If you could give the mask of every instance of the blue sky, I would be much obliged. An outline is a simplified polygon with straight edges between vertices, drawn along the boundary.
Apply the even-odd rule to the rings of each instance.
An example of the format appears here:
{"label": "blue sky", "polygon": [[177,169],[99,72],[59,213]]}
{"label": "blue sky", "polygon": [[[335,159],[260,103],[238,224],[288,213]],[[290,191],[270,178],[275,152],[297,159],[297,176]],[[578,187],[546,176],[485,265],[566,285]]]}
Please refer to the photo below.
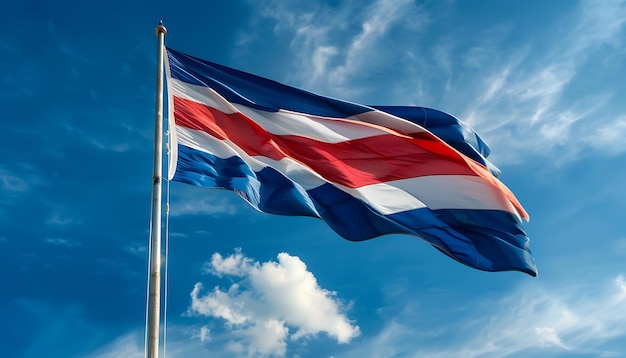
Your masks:
{"label": "blue sky", "polygon": [[447,112],[471,124],[492,147],[491,160],[502,169],[501,180],[512,189],[532,218],[525,226],[540,274],[536,279],[518,272],[490,273],[473,270],[446,257],[415,237],[394,235],[358,243],[343,240],[318,219],[263,215],[231,193],[171,183],[167,357],[617,357],[626,355],[626,140],[626,1],[311,1],[147,2],[115,1],[103,2],[12,2],[5,5],[0,45],[0,97],[3,131],[0,160],[0,340],[5,357],[143,357],[156,57],[155,26],[161,18],[168,29],[166,43],[177,50],[329,96],[367,104],[427,106]]}

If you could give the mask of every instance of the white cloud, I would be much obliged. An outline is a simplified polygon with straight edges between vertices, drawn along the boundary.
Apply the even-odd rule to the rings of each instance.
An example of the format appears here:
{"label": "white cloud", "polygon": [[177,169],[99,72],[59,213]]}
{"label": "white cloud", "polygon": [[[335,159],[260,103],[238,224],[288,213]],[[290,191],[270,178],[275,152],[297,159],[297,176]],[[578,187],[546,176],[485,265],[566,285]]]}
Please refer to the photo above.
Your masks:
{"label": "white cloud", "polygon": [[286,340],[288,336],[289,330],[283,322],[275,319],[266,319],[255,321],[244,330],[237,332],[241,335],[249,342],[247,349],[248,356],[284,356],[286,352],[287,346]]}
{"label": "white cloud", "polygon": [[231,255],[225,258],[217,252],[213,254],[210,262],[205,263],[205,270],[208,272],[221,277],[224,275],[242,277],[246,275],[254,264],[253,260],[243,255],[240,248],[238,248],[235,255]]}
{"label": "white cloud", "polygon": [[230,325],[234,325],[246,323],[250,319],[246,313],[241,312],[245,305],[245,302],[232,302],[232,296],[245,295],[245,293],[239,293],[239,285],[233,284],[226,293],[217,287],[211,293],[204,296],[200,296],[200,292],[203,288],[200,283],[196,283],[191,293],[192,301],[190,312],[202,315],[224,319]]}
{"label": "white cloud", "polygon": [[199,337],[202,342],[204,342],[210,340],[210,329],[206,326],[202,326],[200,329],[200,333]]}
{"label": "white cloud", "polygon": [[239,282],[234,283],[226,290],[216,287],[209,293],[201,294],[202,285],[198,282],[191,293],[192,303],[189,312],[193,314],[223,319],[233,338],[228,345],[230,349],[239,352],[243,349],[248,355],[275,356],[285,356],[288,342],[324,333],[341,343],[347,343],[360,334],[359,327],[352,324],[343,312],[345,308],[334,292],[321,288],[316,279],[303,262],[297,257],[284,253],[278,254],[278,262],[269,261],[261,263],[244,256],[239,250],[235,254],[225,257],[216,252],[206,266],[206,271],[219,276],[227,276],[231,279],[240,278]]}

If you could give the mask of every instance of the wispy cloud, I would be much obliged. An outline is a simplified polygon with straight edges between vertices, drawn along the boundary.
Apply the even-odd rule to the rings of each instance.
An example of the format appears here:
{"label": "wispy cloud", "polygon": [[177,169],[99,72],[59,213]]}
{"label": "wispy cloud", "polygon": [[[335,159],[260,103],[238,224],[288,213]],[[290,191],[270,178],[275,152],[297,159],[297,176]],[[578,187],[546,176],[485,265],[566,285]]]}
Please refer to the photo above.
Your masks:
{"label": "wispy cloud", "polygon": [[2,169],[0,172],[0,185],[2,190],[6,191],[19,192],[23,192],[28,191],[30,187],[26,181],[10,172],[6,170]]}
{"label": "wispy cloud", "polygon": [[[490,28],[476,30],[476,36],[441,36],[438,28],[457,20],[449,17],[452,12],[427,13],[412,1],[375,1],[367,6],[350,1],[335,5],[318,5],[295,9],[287,3],[270,1],[260,4],[262,17],[273,21],[277,33],[290,38],[289,48],[297,75],[292,81],[310,90],[349,100],[381,104],[411,104],[433,106],[452,113],[474,125],[493,147],[495,161],[519,162],[530,155],[544,155],[562,162],[581,158],[588,152],[612,155],[626,152],[626,142],[620,140],[626,132],[625,113],[622,104],[625,95],[612,92],[590,76],[612,80],[626,71],[623,65],[626,54],[622,46],[625,33],[626,5],[625,0],[613,1],[584,0],[573,10],[556,13],[553,21],[537,29],[521,22],[494,22]],[[528,33],[537,32],[532,43],[515,40],[521,31]],[[609,65],[607,58],[616,57]]]}
{"label": "wispy cloud", "polygon": [[30,192],[34,187],[42,184],[42,181],[36,171],[37,170],[30,165],[25,163],[18,163],[11,168],[0,166],[0,188],[5,194],[8,193],[15,195],[17,195]]}
{"label": "wispy cloud", "polygon": [[[515,50],[516,54],[503,62],[496,60],[488,62],[488,67],[498,69],[479,85],[479,100],[468,104],[463,116],[479,128],[487,128],[483,133],[492,145],[502,148],[494,153],[510,160],[520,160],[519,153],[546,154],[561,160],[580,158],[580,154],[586,149],[612,154],[626,152],[626,145],[617,137],[610,134],[614,129],[618,134],[624,132],[624,112],[622,106],[616,106],[611,102],[617,94],[608,92],[600,85],[594,84],[588,79],[589,67],[602,68],[603,63],[595,63],[598,55],[612,48],[617,53],[626,22],[626,1],[606,2],[590,0],[583,1],[577,11],[556,21],[555,26],[544,38],[549,44],[546,50],[538,50],[527,44]],[[597,136],[601,136],[605,139],[600,146]],[[562,27],[571,29],[564,33]],[[490,53],[501,50],[494,48]]]}
{"label": "wispy cloud", "polygon": [[[147,252],[147,248],[145,245],[139,244],[135,244],[126,247],[125,250],[130,253],[136,256],[142,257],[146,257]],[[172,236],[171,233],[170,236]]]}
{"label": "wispy cloud", "polygon": [[47,184],[42,178],[42,174],[30,165],[21,161],[16,163],[12,163],[8,166],[0,165],[0,194],[0,219],[4,220],[6,219],[13,220],[14,213],[13,208],[22,204],[27,201],[37,197],[39,190]]}
{"label": "wispy cloud", "polygon": [[[381,0],[372,4],[361,21],[360,30],[351,40],[347,47],[344,57],[343,64],[329,74],[336,84],[346,89],[346,83],[356,76],[362,76],[367,70],[371,70],[371,63],[377,59],[385,51],[381,51],[382,44],[389,39],[387,35],[393,25],[407,26],[413,31],[419,30],[422,22],[426,22],[425,15],[417,11],[413,1],[387,1]],[[390,60],[391,56],[384,59]],[[411,18],[410,22],[405,19]]]}
{"label": "wispy cloud", "polygon": [[[444,319],[445,325],[424,326],[419,324],[416,314],[420,316],[422,322],[430,322],[428,312],[406,313],[410,310],[388,321],[379,334],[365,344],[348,353],[345,357],[359,357],[365,352],[376,352],[367,356],[374,357],[506,357],[551,356],[569,355],[618,356],[624,355],[623,346],[615,343],[626,339],[626,285],[624,276],[620,275],[598,283],[580,282],[575,285],[555,285],[549,288],[532,285],[527,285],[498,301],[483,299],[477,303],[467,303],[472,307],[468,316],[457,315],[455,324]],[[456,337],[441,346],[442,337]]]}
{"label": "wispy cloud", "polygon": [[49,225],[60,226],[64,226],[77,223],[78,221],[74,218],[68,215],[59,213],[60,212],[55,212],[49,216],[46,222]]}
{"label": "wispy cloud", "polygon": [[387,1],[380,0],[365,6],[360,2],[350,1],[337,4],[333,6],[317,4],[303,9],[300,5],[271,1],[262,3],[260,13],[275,22],[275,32],[292,36],[289,46],[297,67],[297,76],[293,80],[310,90],[351,100],[367,91],[368,87],[377,87],[379,83],[365,84],[374,77],[379,76],[384,69],[397,69],[398,54],[405,56],[407,50],[399,46],[402,40],[420,31],[428,21],[428,15],[411,0]]}
{"label": "wispy cloud", "polygon": [[[128,152],[132,150],[145,150],[145,144],[147,144],[150,136],[144,132],[144,128],[129,125],[130,121],[128,113],[124,113],[113,109],[107,109],[95,114],[91,113],[87,114],[77,110],[73,112],[69,119],[62,119],[54,129],[62,135],[70,137],[75,140],[81,141],[87,145],[98,150],[122,153]],[[79,123],[80,119],[87,116],[100,118],[92,127],[96,127],[89,130],[85,129],[83,123]]]}
{"label": "wispy cloud", "polygon": [[201,342],[204,342],[210,340],[210,329],[205,325],[200,328],[200,330],[198,338],[199,338]]}
{"label": "wispy cloud", "polygon": [[[198,339],[189,340],[189,328],[173,325],[168,325],[167,329],[166,346],[166,354],[161,355],[173,358],[192,358],[213,357],[226,358],[233,355],[223,355],[209,350],[202,346],[201,336],[193,337]],[[80,356],[88,358],[144,358],[144,336],[142,330],[136,330],[121,335],[113,339],[89,354]],[[196,330],[208,334],[208,328],[203,326]],[[164,339],[160,340],[162,353]]]}
{"label": "wispy cloud", "polygon": [[205,190],[203,191],[203,195],[198,196],[197,192],[197,188],[192,188],[195,189],[195,193],[188,191],[181,194],[172,200],[170,207],[170,212],[172,216],[198,215],[234,214],[237,210],[237,206],[231,201],[238,198],[232,199],[210,195],[210,193]]}
{"label": "wispy cloud", "polygon": [[626,138],[626,115],[623,115],[614,119],[606,119],[602,121],[596,126],[589,126],[589,135],[585,138],[587,144],[599,151],[604,151],[613,154],[620,154],[626,152],[626,141],[623,140]]}
{"label": "wispy cloud", "polygon": [[59,32],[55,23],[51,20],[49,20],[47,26],[48,31],[48,35],[58,48],[60,52],[73,62],[77,62],[91,65],[95,62],[87,57],[86,51],[81,50],[78,46],[74,46],[69,42],[63,39]]}
{"label": "wispy cloud", "polygon": [[50,237],[45,239],[45,243],[58,246],[62,246],[70,248],[76,247],[81,245],[81,242],[76,240],[65,238],[54,237]]}
{"label": "wispy cloud", "polygon": [[135,358],[139,358],[144,357],[144,349],[141,335],[137,333],[131,333],[124,335],[117,338],[112,342],[106,345],[97,351],[87,356],[87,358],[116,358],[120,357]]}
{"label": "wispy cloud", "polygon": [[189,310],[190,314],[222,319],[232,338],[223,348],[236,355],[247,356],[285,356],[288,342],[324,333],[341,343],[347,343],[360,334],[359,327],[352,324],[342,311],[346,308],[333,292],[320,287],[315,277],[299,258],[285,253],[278,254],[278,262],[269,261],[262,263],[249,258],[238,251],[234,254],[223,258],[218,252],[213,255],[211,261],[206,264],[206,271],[218,276],[227,276],[232,280],[238,280],[225,290],[216,287],[210,292],[202,294],[202,283],[197,283],[191,293],[192,304]]}

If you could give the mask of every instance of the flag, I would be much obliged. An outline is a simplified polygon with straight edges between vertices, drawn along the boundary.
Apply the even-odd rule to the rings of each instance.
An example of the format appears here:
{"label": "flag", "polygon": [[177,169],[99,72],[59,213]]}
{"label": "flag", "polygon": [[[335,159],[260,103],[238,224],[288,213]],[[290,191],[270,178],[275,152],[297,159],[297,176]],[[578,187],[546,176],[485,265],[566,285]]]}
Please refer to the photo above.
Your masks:
{"label": "flag", "polygon": [[446,255],[473,268],[488,271],[518,270],[536,277],[536,268],[529,250],[529,240],[522,227],[522,219],[528,220],[528,215],[510,190],[497,179],[498,169],[486,160],[489,148],[470,127],[448,114],[428,108],[395,106],[367,106],[322,96],[198,58],[167,48],[167,83],[169,107],[170,149],[169,177],[173,180],[204,187],[226,189],[235,192],[260,211],[280,215],[312,216],[322,219],[338,234],[347,240],[360,241],[388,234],[400,233],[418,236]]}

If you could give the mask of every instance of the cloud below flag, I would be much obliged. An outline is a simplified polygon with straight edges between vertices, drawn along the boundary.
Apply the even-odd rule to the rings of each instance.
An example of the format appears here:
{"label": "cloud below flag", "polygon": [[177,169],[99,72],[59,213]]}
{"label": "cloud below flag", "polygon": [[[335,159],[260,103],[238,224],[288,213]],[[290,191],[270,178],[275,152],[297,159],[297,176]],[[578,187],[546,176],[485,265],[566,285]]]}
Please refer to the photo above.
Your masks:
{"label": "cloud below flag", "polygon": [[485,158],[489,155],[489,148],[470,127],[452,116],[436,110],[419,107],[385,106],[367,106],[325,97],[194,57],[168,48],[166,66],[169,109],[170,144],[169,179],[199,186],[232,190],[258,210],[272,214],[320,217],[338,234],[348,240],[359,241],[394,233],[416,235],[450,257],[471,267],[487,271],[517,270],[535,276],[537,271],[529,249],[529,240],[522,228],[522,220],[529,216],[510,190],[496,178],[500,171]]}

